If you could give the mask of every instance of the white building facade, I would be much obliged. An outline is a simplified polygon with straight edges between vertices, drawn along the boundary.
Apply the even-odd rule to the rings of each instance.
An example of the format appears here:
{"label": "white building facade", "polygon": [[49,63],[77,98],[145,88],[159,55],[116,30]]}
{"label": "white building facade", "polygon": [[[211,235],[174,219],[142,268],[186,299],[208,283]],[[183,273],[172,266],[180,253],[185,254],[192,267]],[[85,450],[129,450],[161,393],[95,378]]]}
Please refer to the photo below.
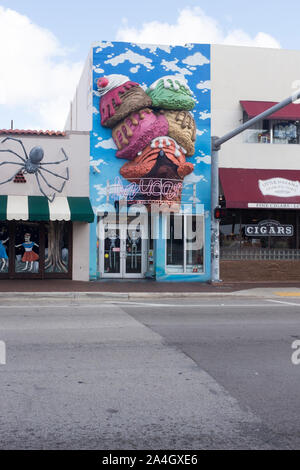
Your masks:
{"label": "white building facade", "polygon": [[[300,232],[299,228],[300,190],[300,104],[294,103],[224,144],[219,154],[220,164],[221,206],[228,208],[221,221],[220,228],[221,258],[221,277],[228,280],[295,280],[300,278]],[[212,101],[212,135],[220,137],[261,112],[291,95],[300,87],[300,51],[212,45],[211,49]]]}

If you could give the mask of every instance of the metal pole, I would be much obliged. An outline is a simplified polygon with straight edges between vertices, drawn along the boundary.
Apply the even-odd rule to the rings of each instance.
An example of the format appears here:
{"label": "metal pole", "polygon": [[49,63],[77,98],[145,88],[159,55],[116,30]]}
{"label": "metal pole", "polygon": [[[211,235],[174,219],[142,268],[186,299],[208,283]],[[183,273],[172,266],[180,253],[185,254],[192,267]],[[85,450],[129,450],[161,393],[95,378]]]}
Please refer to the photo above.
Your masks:
{"label": "metal pole", "polygon": [[219,265],[220,261],[219,250],[219,220],[216,220],[214,216],[214,210],[219,204],[219,158],[218,153],[221,147],[221,145],[247,129],[257,122],[269,116],[300,98],[300,89],[291,96],[244,123],[235,129],[229,132],[220,138],[216,137],[212,137],[212,152],[211,175],[211,278],[212,282],[220,282],[219,274],[220,276]]}
{"label": "metal pole", "polygon": [[211,278],[212,282],[220,282],[219,263],[219,220],[215,219],[214,214],[214,210],[219,204],[219,190],[218,157],[219,151],[214,148],[214,141],[219,138],[215,137],[212,137],[212,150],[211,173]]}

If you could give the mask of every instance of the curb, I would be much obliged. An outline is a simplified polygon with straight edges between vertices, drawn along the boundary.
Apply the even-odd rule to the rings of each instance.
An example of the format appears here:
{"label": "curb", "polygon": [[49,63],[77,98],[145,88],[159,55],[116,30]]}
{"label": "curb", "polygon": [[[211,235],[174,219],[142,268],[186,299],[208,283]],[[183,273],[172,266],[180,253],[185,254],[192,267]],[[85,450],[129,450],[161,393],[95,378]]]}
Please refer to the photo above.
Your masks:
{"label": "curb", "polygon": [[[0,300],[15,300],[15,301],[32,299],[36,300],[41,299],[45,300],[50,299],[61,300],[59,299],[82,300],[96,299],[103,300],[112,300],[116,299],[121,300],[152,299],[164,299],[171,298],[182,299],[193,298],[210,297],[239,296],[239,291],[233,292],[155,292],[134,292],[130,293],[110,292],[4,292],[0,292]],[[247,296],[244,291],[240,296]],[[254,297],[254,295],[249,293],[249,295]],[[257,295],[257,297],[262,297],[262,295]]]}

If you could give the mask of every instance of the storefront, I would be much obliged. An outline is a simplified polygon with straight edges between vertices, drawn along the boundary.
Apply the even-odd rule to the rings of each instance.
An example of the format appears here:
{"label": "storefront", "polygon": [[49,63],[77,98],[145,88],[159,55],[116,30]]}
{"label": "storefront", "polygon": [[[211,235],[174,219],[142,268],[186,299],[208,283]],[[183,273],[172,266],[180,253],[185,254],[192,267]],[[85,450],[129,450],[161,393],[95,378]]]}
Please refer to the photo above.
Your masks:
{"label": "storefront", "polygon": [[33,278],[37,279],[52,278],[65,278],[77,280],[88,280],[89,226],[94,220],[94,215],[88,195],[88,178],[89,174],[88,161],[89,135],[85,133],[68,134],[31,131],[11,131],[0,131],[5,136],[0,145],[1,168],[0,189],[0,279]]}
{"label": "storefront", "polygon": [[150,214],[144,210],[140,213],[140,206],[136,207],[134,216],[131,209],[114,214],[107,212],[102,215],[98,215],[98,237],[97,241],[98,255],[99,277],[104,278],[150,278],[162,281],[198,280],[207,275],[210,267],[210,261],[205,250],[205,240],[208,235],[203,210],[198,204],[197,213],[170,212]]}
{"label": "storefront", "polygon": [[[30,197],[14,196],[0,196],[0,277],[13,279],[18,278],[67,278],[72,279],[73,243],[73,222],[93,222],[93,215],[88,198],[57,198],[55,203],[57,212],[45,197],[34,196]],[[61,210],[57,211],[58,206],[65,206],[65,214]]]}
{"label": "storefront", "polygon": [[[72,110],[80,103],[90,76],[93,89],[91,145],[90,197],[95,215],[95,223],[91,224],[90,253],[90,279],[114,278],[151,278],[160,281],[208,281],[210,277],[210,199],[211,195],[210,180],[211,163],[210,150],[210,45],[190,44],[184,47],[146,47],[142,45],[126,43],[101,43],[92,48]],[[185,75],[175,73],[166,63],[180,61],[187,71]],[[132,60],[141,60],[144,65],[132,66]]]}
{"label": "storefront", "polygon": [[[220,229],[221,264],[227,277],[232,279],[263,280],[277,280],[298,279],[300,275],[300,219],[299,215],[300,203],[300,170],[235,169],[223,168],[220,171],[220,179],[222,187],[222,203],[226,210],[221,220]],[[231,269],[232,273],[227,272]]]}

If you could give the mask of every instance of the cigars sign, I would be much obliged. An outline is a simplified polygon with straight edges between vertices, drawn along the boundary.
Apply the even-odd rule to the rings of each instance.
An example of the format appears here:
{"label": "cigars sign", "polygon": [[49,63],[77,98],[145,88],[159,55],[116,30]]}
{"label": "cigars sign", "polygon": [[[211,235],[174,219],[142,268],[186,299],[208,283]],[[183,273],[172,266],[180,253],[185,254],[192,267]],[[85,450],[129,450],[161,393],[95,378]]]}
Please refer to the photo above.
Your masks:
{"label": "cigars sign", "polygon": [[293,225],[285,225],[281,224],[277,221],[273,220],[265,220],[253,225],[245,225],[245,235],[249,237],[260,237],[258,236],[265,237],[269,236],[282,237],[286,237],[293,236],[294,232]]}

